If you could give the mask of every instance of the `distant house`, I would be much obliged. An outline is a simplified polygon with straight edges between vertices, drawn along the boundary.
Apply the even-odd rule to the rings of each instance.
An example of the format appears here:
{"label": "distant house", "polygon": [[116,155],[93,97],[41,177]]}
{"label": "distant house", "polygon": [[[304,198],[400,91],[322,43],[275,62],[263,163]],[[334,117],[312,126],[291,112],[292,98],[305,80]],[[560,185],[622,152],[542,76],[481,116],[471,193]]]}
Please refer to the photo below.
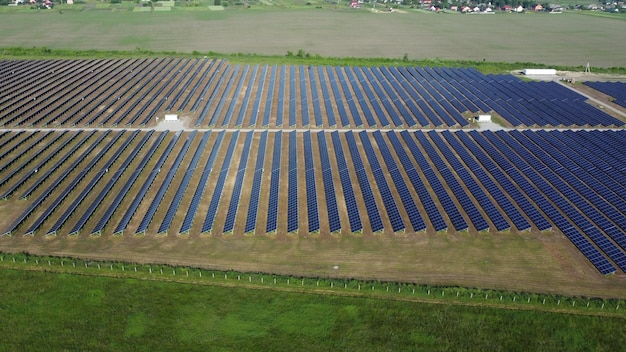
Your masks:
{"label": "distant house", "polygon": [[524,12],[524,8],[520,5],[518,7],[514,9],[515,12],[520,13]]}
{"label": "distant house", "polygon": [[453,4],[450,8],[451,11],[458,11],[458,6],[454,5]]}
{"label": "distant house", "polygon": [[464,6],[461,8],[461,12],[465,13],[472,12],[472,9],[468,6]]}
{"label": "distant house", "polygon": [[502,11],[509,12],[511,12],[512,7],[510,6],[512,5],[505,5],[502,7]]}
{"label": "distant house", "polygon": [[535,6],[534,4],[533,10],[538,12],[539,11],[543,11],[544,9],[542,5],[540,4],[536,4]]}

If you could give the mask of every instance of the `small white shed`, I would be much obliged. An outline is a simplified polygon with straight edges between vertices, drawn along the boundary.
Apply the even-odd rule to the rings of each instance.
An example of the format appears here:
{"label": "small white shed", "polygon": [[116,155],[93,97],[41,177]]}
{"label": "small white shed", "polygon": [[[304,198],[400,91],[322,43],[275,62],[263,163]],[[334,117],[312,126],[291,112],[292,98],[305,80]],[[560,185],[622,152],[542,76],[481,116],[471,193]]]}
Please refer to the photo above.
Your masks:
{"label": "small white shed", "polygon": [[555,69],[524,69],[523,72],[524,75],[556,75],[556,73],[557,73]]}
{"label": "small white shed", "polygon": [[476,117],[476,121],[479,122],[486,122],[491,121],[491,115],[489,114],[481,114]]}
{"label": "small white shed", "polygon": [[165,121],[178,121],[178,115],[176,114],[166,114],[165,117]]}

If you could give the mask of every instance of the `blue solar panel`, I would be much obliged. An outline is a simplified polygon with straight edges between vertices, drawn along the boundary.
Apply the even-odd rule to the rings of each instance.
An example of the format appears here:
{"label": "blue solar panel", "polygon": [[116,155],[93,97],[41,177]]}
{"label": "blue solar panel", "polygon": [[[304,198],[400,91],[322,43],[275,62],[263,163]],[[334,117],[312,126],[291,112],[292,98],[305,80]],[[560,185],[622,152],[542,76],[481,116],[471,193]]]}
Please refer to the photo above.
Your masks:
{"label": "blue solar panel", "polygon": [[[504,211],[514,224],[518,230],[525,230],[531,228],[530,224],[496,186],[495,183],[489,181],[487,174],[484,170],[487,170],[509,195],[520,208],[528,214],[536,214],[531,217],[537,216],[548,228],[551,226],[536,209],[521,193],[517,188],[491,160],[475,143],[465,132],[457,132],[455,134],[469,151],[477,158],[482,165],[482,168],[472,168],[472,170],[482,182],[487,183],[489,188],[489,193],[493,196]],[[467,156],[460,155],[462,159],[466,159]],[[454,148],[460,151],[461,148]]]}
{"label": "blue solar panel", "polygon": [[[44,154],[46,150],[52,147],[53,144],[60,140],[68,134],[67,130],[62,132],[53,134],[52,140],[45,142],[46,144],[41,148],[37,150],[26,160],[19,165],[15,167],[6,175],[0,180],[0,187],[8,183],[15,175],[24,170],[32,163]],[[67,144],[69,140],[66,140],[61,146],[57,146],[54,151],[52,151],[50,155],[55,155]],[[24,178],[20,182],[12,185],[11,189],[15,190],[25,182]],[[5,199],[13,192],[9,190],[4,192],[0,199]],[[38,143],[45,141],[43,140],[51,133],[46,133],[43,137],[35,142]],[[19,157],[4,165],[7,168],[13,164]],[[35,143],[27,147],[25,150],[29,150],[35,147]],[[39,169],[42,164],[41,160],[34,169]],[[49,156],[44,158],[44,161],[48,161],[52,158]],[[20,153],[20,157],[25,154]]]}
{"label": "blue solar panel", "polygon": [[296,110],[296,88],[297,86],[295,78],[295,67],[290,65],[289,84],[289,127],[295,127],[297,122],[298,117]]}
{"label": "blue solar panel", "polygon": [[369,219],[372,231],[377,232],[383,230],[383,225],[378,208],[375,201],[371,186],[367,177],[367,173],[364,168],[362,160],[354,137],[351,131],[347,131],[345,135],[353,162],[355,166],[355,170],[363,198],[365,207],[368,214]]}
{"label": "blue solar panel", "polygon": [[197,65],[202,61],[198,59],[194,59],[192,65],[189,70],[184,71],[182,76],[181,81],[188,76],[191,71],[196,68],[191,75],[185,82],[185,84],[181,87],[176,95],[171,99],[169,99],[169,102],[165,109],[167,111],[171,111],[174,107],[174,106],[182,96],[192,82],[202,69],[204,65],[208,60],[204,59],[202,64]]}
{"label": "blue solar panel", "polygon": [[[110,130],[101,134],[99,138],[92,142],[88,149],[81,154],[78,159],[63,172],[44,192],[33,204],[39,204],[53,192],[61,183],[82,161],[89,160],[89,162],[84,168],[70,183],[65,189],[59,193],[55,199],[29,228],[24,234],[29,235],[34,233],[52,213],[56,210],[69,194],[82,180],[91,169],[106,153],[121,136],[125,132],[123,131],[114,136],[100,151],[96,156],[89,157],[91,152],[95,149],[108,134]],[[28,214],[23,214],[20,218],[26,218]],[[35,210],[31,206],[30,211]]]}
{"label": "blue solar panel", "polygon": [[340,230],[341,226],[336,197],[333,178],[328,153],[328,148],[324,132],[317,133],[320,158],[321,162],[325,196],[328,214],[329,228],[331,232],[334,232]]}
{"label": "blue solar panel", "polygon": [[[246,85],[246,91],[243,99],[241,105],[240,111],[237,118],[235,125],[237,127],[241,127],[246,114],[249,103],[250,96],[252,92],[252,87],[254,87],[255,81],[257,74],[259,65],[255,65],[249,81]],[[236,91],[235,99],[232,101],[236,102],[239,95],[239,91]],[[242,84],[244,81],[243,77],[239,83]]]}
{"label": "blue solar panel", "polygon": [[113,233],[116,234],[121,234],[126,228],[132,217],[136,211],[154,180],[160,171],[166,159],[181,135],[182,131],[180,131],[175,134],[165,150],[161,155],[159,159],[145,181],[138,193],[135,197],[115,229]]}
{"label": "blue solar panel", "polygon": [[[242,73],[241,77],[237,78],[237,75],[234,75],[229,83],[229,84],[223,94],[221,103],[225,100],[231,101],[221,123],[222,128],[223,127],[227,127],[230,123],[233,116],[234,111],[237,105],[238,99],[241,93],[240,93],[248,74],[250,66],[246,65]],[[233,98],[226,99],[227,96],[230,96],[231,92],[230,93],[231,83],[237,82],[237,85],[233,93]],[[223,117],[221,116],[217,116],[215,121],[215,125],[219,125],[218,121]],[[247,99],[245,103],[247,106]],[[243,120],[243,115],[241,116],[242,120]]]}
{"label": "blue solar panel", "polygon": [[[438,157],[434,147],[430,144],[423,133],[416,132],[415,135],[423,148],[435,163],[438,167],[439,172],[454,195],[470,219],[475,228],[479,231],[485,230],[489,228],[489,225],[480,213],[463,188],[453,175],[451,171],[442,160]],[[448,159],[452,159],[456,157],[442,144],[438,146],[443,155]],[[439,143],[440,139],[433,139],[439,135],[435,135],[430,138]]]}
{"label": "blue solar panel", "polygon": [[315,76],[315,71],[312,66],[308,66],[308,74],[310,87],[312,98],[313,107],[315,122],[315,127],[319,127],[323,125],[323,121],[322,114],[320,106],[319,88]]}
{"label": "blue solar panel", "polygon": [[333,100],[331,100],[330,95],[328,88],[326,79],[324,75],[324,71],[322,67],[318,65],[317,72],[318,70],[318,75],[320,79],[320,85],[322,89],[322,96],[324,100],[324,104],[325,108],[326,116],[328,120],[329,127],[336,127],[336,120],[333,109]]}
{"label": "blue solar panel", "polygon": [[441,182],[437,177],[425,158],[424,158],[423,153],[415,142],[411,137],[410,133],[402,130],[401,135],[406,144],[418,163],[421,172],[426,178],[429,184],[435,193],[439,202],[442,206],[456,231],[466,230],[468,226],[465,220],[462,216]]}
{"label": "blue solar panel", "polygon": [[[216,98],[219,91],[221,91],[221,87],[225,80],[229,79],[233,73],[231,65],[227,65],[224,69],[223,73],[219,76],[219,80],[216,85],[216,86],[212,91],[210,96],[207,100],[195,124],[196,127],[202,125],[208,113],[209,109],[213,108],[213,103]],[[211,81],[209,81],[205,87],[205,89],[208,89],[215,75],[211,77]],[[214,121],[210,121],[209,125],[216,123]],[[196,111],[195,106],[191,111]]]}
{"label": "blue solar panel", "polygon": [[[366,154],[366,156],[369,161],[375,179],[384,204],[387,211],[387,215],[391,223],[394,232],[402,230],[406,227],[405,226],[385,177],[374,151],[373,147],[366,132],[362,130],[359,135]],[[386,156],[388,158],[383,157],[386,162],[392,162],[392,158],[390,154]]]}
{"label": "blue solar panel", "polygon": [[[182,68],[178,70],[174,69],[174,73],[166,83],[154,93],[156,97],[161,97],[157,103],[153,107],[146,115],[140,123],[141,126],[145,126],[156,114],[161,108],[178,87],[180,86],[189,70],[187,66],[190,61],[186,60]],[[148,106],[146,103],[137,113],[133,119],[128,122],[129,125],[134,124],[140,117]],[[182,72],[183,72],[178,79],[172,84],[172,80]],[[163,89],[169,86],[171,88],[166,93],[162,93]],[[164,110],[168,111],[171,109],[167,106]],[[176,100],[170,100],[173,104]],[[195,59],[194,62],[198,63]]]}
{"label": "blue solar panel", "polygon": [[81,217],[74,225],[68,234],[72,235],[77,234],[85,225],[87,221],[93,214],[104,198],[110,191],[122,175],[139,152],[148,141],[154,132],[155,131],[148,131],[137,145],[124,161],[104,187],[96,197],[89,207],[83,213]]}
{"label": "blue solar panel", "polygon": [[184,234],[190,231],[196,212],[207,184],[208,179],[212,172],[214,163],[221,145],[225,132],[221,131],[212,147],[210,155],[205,164],[201,178],[195,191],[191,202],[189,206],[182,224],[179,233]]}
{"label": "blue solar panel", "polygon": [[[214,90],[211,96],[202,112],[201,111],[200,117],[196,125],[197,126],[201,125],[207,110],[212,108],[214,99],[216,98],[216,94],[221,91],[220,87],[224,81],[225,77],[228,82],[219,99],[216,107],[208,124],[208,126],[216,126],[218,122],[222,117],[221,112],[224,106],[228,100],[227,98],[232,88],[232,85],[236,82],[235,77],[237,77],[241,66],[237,64],[233,69],[223,73],[224,74],[218,83],[218,87]],[[230,69],[229,65],[226,69]]]}
{"label": "blue solar panel", "polygon": [[286,67],[281,65],[280,72],[279,84],[278,95],[277,110],[275,118],[275,127],[281,127],[283,123],[284,107],[285,92],[286,78]]}
{"label": "blue solar panel", "polygon": [[310,131],[306,131],[303,136],[304,140],[305,174],[306,180],[307,206],[308,220],[308,232],[314,232],[319,231],[320,227],[315,179],[315,171],[313,161],[313,151]]}
{"label": "blue solar panel", "polygon": [[[204,88],[191,109],[191,111],[195,111],[199,103],[208,89],[208,87],[212,82],[217,72],[219,72],[219,67],[224,63],[221,60],[217,66],[216,70],[212,71],[213,68],[218,60],[213,58],[207,68],[203,70],[203,74],[197,81],[193,88],[190,90],[185,98],[181,103],[177,109],[179,111],[183,111],[186,107],[191,99],[195,94],[210,72],[213,72],[212,75],[205,85]],[[181,90],[182,93],[186,90]],[[194,79],[192,78],[190,81]]]}
{"label": "blue solar panel", "polygon": [[623,106],[621,107],[626,107],[626,83],[622,82],[606,82],[590,81],[586,81],[582,83],[594,89],[604,93],[614,98],[614,103]]}
{"label": "blue solar panel", "polygon": [[287,199],[287,232],[291,232],[298,229],[298,177],[297,172],[298,168],[297,139],[296,131],[289,132],[289,163]]}
{"label": "blue solar panel", "polygon": [[[359,100],[362,106],[362,110],[366,111],[366,103],[371,104],[375,115],[381,123],[380,127],[387,127],[390,123],[380,104],[379,100],[372,90],[369,86],[370,82],[366,79],[360,67],[351,67],[347,70],[353,70],[360,84],[364,91],[366,96],[362,100]],[[370,128],[377,126],[377,123],[370,111],[366,116]],[[370,118],[372,120],[370,123]]]}
{"label": "blue solar panel", "polygon": [[261,136],[258,148],[258,153],[257,158],[251,191],[250,202],[244,232],[249,232],[256,228],[256,219],[258,211],[261,184],[264,168],[263,170],[268,132],[264,131]]}
{"label": "blue solar panel", "polygon": [[354,99],[344,76],[342,68],[338,67],[334,67],[336,72],[342,88],[344,96],[346,97],[346,101],[348,105],[355,127],[362,127],[363,123],[359,112],[354,101]]}
{"label": "blue solar panel", "polygon": [[[300,66],[299,70],[300,74],[300,102],[301,106],[302,126],[307,128],[310,124],[310,120],[308,108],[307,85],[307,81],[304,66]],[[318,92],[314,93],[315,94]]]}
{"label": "blue solar panel", "polygon": [[275,135],[273,152],[272,169],[270,181],[270,187],[268,203],[268,214],[267,219],[266,232],[272,232],[277,230],[278,201],[280,176],[280,163],[282,143],[282,133],[278,132]]}
{"label": "blue solar panel", "polygon": [[[400,160],[405,172],[418,196],[419,201],[425,209],[432,224],[436,232],[447,228],[448,227],[427,190],[419,175],[397,136],[397,133],[391,131],[386,134]],[[417,218],[411,221],[416,223],[412,225],[417,232],[420,227]],[[408,214],[410,206],[405,206]]]}
{"label": "blue solar panel", "polygon": [[329,78],[334,97],[334,101],[341,121],[341,127],[346,127],[350,125],[350,122],[345,108],[343,96],[338,85],[335,77],[333,67],[326,67],[326,72]]}
{"label": "blue solar panel", "polygon": [[262,95],[264,91],[265,82],[268,70],[268,66],[264,64],[262,71],[260,75],[260,79],[255,97],[250,119],[249,127],[253,127],[256,126],[258,117],[260,112],[260,104],[262,99]]}
{"label": "blue solar panel", "polygon": [[[387,113],[396,127],[404,126],[404,123],[394,108],[392,103],[387,97],[385,89],[381,87],[379,80],[375,77],[371,68],[362,68],[362,70],[372,86],[377,96],[379,101],[381,102]],[[383,115],[378,115],[381,120]]]}
{"label": "blue solar panel", "polygon": [[136,234],[145,233],[147,229],[163,199],[177,171],[197,132],[195,129],[190,134],[176,158],[172,166],[168,172],[164,181],[163,181],[144,216],[144,217],[136,231]]}
{"label": "blue solar panel", "polygon": [[[465,150],[453,137],[449,131],[442,131],[440,136],[438,132],[432,133],[428,133],[439,149],[444,154],[451,165],[459,164],[455,171],[469,191],[479,204],[482,209],[487,215],[498,231],[502,231],[511,227],[509,224],[473,177],[467,169],[461,164],[459,160],[463,160],[466,164],[474,169],[483,171],[479,166]],[[486,185],[487,189],[492,196],[496,196],[500,190],[495,186],[488,177],[483,177],[480,181]],[[447,146],[441,137],[441,135],[444,135],[452,149]],[[505,197],[500,193],[502,202],[505,202]],[[456,155],[460,158],[457,159]]]}
{"label": "blue solar panel", "polygon": [[217,211],[222,194],[224,185],[230,166],[235,147],[236,147],[239,135],[239,131],[234,132],[227,150],[226,153],[220,174],[214,188],[214,192],[212,196],[204,223],[202,227],[201,233],[205,233],[212,230]]}
{"label": "blue solar panel", "polygon": [[[76,210],[100,180],[108,171],[111,166],[139,133],[137,129],[129,136],[102,167],[100,171],[93,177],[91,179],[89,183],[74,200],[71,205],[65,208],[65,212],[60,216],[55,224],[48,230],[47,234],[54,234],[64,225],[67,220]],[[82,216],[85,217],[85,212]]]}
{"label": "blue solar panel", "polygon": [[275,83],[277,74],[277,66],[273,66],[272,69],[269,86],[265,104],[265,110],[262,125],[264,127],[270,126],[269,125],[272,112],[272,104],[275,87]]}
{"label": "blue solar panel", "polygon": [[352,182],[348,171],[344,153],[339,134],[336,130],[330,134],[333,141],[334,150],[343,191],[344,198],[350,223],[350,228],[352,232],[362,231],[362,224],[359,213],[357,204],[352,185]]}
{"label": "blue solar panel", "polygon": [[[92,131],[88,133],[79,141],[68,151],[52,166],[33,184],[25,191],[24,191],[20,197],[20,199],[26,199],[53,173],[58,170],[65,162],[69,157],[73,156],[76,151],[96,132]],[[16,189],[12,189],[4,193],[3,198],[5,198],[9,195],[13,193]],[[31,173],[25,176],[27,178],[38,172],[39,167],[36,167]],[[45,160],[41,163],[43,164],[47,163],[50,160],[52,156],[50,156]],[[19,184],[24,182],[26,180],[20,180]]]}
{"label": "blue solar panel", "polygon": [[232,194],[223,230],[225,232],[230,232],[234,229],[234,224],[242,188],[243,180],[245,176],[246,166],[254,132],[248,132],[243,148],[239,163],[238,171],[236,176]]}
{"label": "blue solar panel", "polygon": [[[386,164],[393,181],[410,221],[414,231],[421,231],[426,229],[426,226],[424,222],[405,182],[394,160],[390,150],[387,146],[380,131],[377,131],[373,134],[384,161]],[[411,162],[407,165],[403,165],[403,167],[412,167]]]}
{"label": "blue solar panel", "polygon": [[209,130],[208,132],[204,133],[203,137],[195,152],[191,161],[185,173],[182,181],[168,208],[167,212],[161,224],[157,233],[164,233],[168,231],[182,199],[190,181],[195,171],[197,164],[211,133]]}
{"label": "blue solar panel", "polygon": [[[577,209],[562,196],[562,193],[568,191],[568,186],[563,183],[549,168],[544,167],[539,170],[529,169],[526,172],[533,181],[568,218],[577,226],[617,264],[624,270],[626,267],[622,267],[621,264],[626,262],[626,255],[622,252],[611,242],[606,240],[604,236],[598,235],[597,229],[588,221],[584,218],[578,209]],[[513,131],[510,133],[502,136],[506,143],[514,150],[526,159],[533,157],[528,150],[522,147],[521,141],[522,135]],[[547,214],[563,232],[572,225],[556,211],[547,212]],[[574,192],[569,192],[568,196],[578,207],[583,206],[578,199]],[[538,175],[537,171],[541,173],[550,183],[547,182]],[[532,149],[532,146],[528,144],[523,144]],[[554,187],[560,190],[561,193],[557,192]]]}

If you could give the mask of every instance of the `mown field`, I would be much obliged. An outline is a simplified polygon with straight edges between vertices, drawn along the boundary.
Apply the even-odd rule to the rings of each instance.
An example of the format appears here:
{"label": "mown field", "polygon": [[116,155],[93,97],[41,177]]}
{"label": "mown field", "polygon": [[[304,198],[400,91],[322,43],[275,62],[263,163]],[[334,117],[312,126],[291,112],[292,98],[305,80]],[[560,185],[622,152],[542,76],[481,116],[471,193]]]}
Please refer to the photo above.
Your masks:
{"label": "mown field", "polygon": [[520,15],[499,13],[491,16],[450,14],[432,14],[407,10],[402,13],[373,13],[367,9],[351,10],[342,6],[335,7],[287,9],[280,7],[254,5],[250,9],[229,7],[226,11],[209,11],[207,7],[194,7],[192,11],[176,7],[167,12],[146,12],[118,11],[113,9],[80,7],[80,11],[66,10],[6,12],[2,16],[3,28],[11,29],[2,38],[2,46],[46,46],[50,48],[128,50],[139,48],[156,51],[246,53],[266,55],[284,55],[289,51],[296,53],[299,49],[309,54],[329,57],[377,57],[421,59],[441,59],[507,62],[530,62],[555,65],[609,67],[624,66],[622,53],[626,51],[626,43],[620,35],[624,22],[620,17],[607,18],[569,13],[556,15],[531,13]]}
{"label": "mown field", "polygon": [[[173,350],[204,351],[291,351],[295,350],[328,351],[358,350],[363,351],[400,350],[459,351],[519,351],[538,350],[619,351],[626,343],[623,317],[605,317],[560,313],[393,301],[372,298],[309,294],[164,282],[1,269],[0,280],[12,285],[1,285],[0,322],[3,327],[2,350],[23,350],[26,345],[31,350],[150,351]],[[38,282],[34,290],[32,282]]]}

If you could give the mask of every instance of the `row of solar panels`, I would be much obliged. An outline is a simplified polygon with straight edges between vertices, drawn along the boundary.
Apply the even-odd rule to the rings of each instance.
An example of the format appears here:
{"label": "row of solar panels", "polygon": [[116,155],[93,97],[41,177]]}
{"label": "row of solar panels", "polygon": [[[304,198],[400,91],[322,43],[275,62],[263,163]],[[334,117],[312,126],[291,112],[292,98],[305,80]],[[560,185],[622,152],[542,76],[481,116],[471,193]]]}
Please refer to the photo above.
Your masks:
{"label": "row of solar panels", "polygon": [[[6,93],[0,100],[0,123],[6,126],[14,125],[31,126],[64,125],[106,125],[132,124],[145,125],[165,109],[170,109],[182,98],[185,93],[189,93],[179,106],[186,106],[193,95],[199,88],[200,80],[189,90],[193,81],[204,71],[202,79],[210,72],[216,61],[173,59],[140,59],[134,60],[47,61],[36,61],[47,69],[34,76],[28,70],[2,71],[2,76],[9,84],[3,89]],[[30,61],[11,61],[18,64],[31,63]],[[27,68],[36,69],[25,64]]]}
{"label": "row of solar panels", "polygon": [[584,84],[609,96],[614,98],[614,103],[626,108],[626,82],[606,82],[592,81],[588,81],[583,83]]}
{"label": "row of solar panels", "polygon": [[0,145],[11,150],[0,157],[0,191],[19,213],[2,233],[9,234],[104,233],[213,233],[237,231],[262,233],[279,231],[294,232],[341,231],[442,231],[449,227],[456,231],[497,231],[559,228],[603,274],[626,269],[626,185],[626,134],[621,131],[504,131],[410,132],[405,130],[384,132],[267,132],[158,132],[121,131],[5,132],[0,135]]}
{"label": "row of solar panels", "polygon": [[196,127],[338,127],[342,128],[407,127],[461,127],[469,125],[466,113],[495,112],[515,126],[620,126],[624,123],[584,102],[584,97],[555,82],[525,82],[511,75],[484,75],[473,69],[457,68],[285,66],[231,65],[219,60],[163,59],[11,61],[0,61],[0,75],[4,83],[0,86],[0,126],[146,125],[169,110],[190,117]]}

